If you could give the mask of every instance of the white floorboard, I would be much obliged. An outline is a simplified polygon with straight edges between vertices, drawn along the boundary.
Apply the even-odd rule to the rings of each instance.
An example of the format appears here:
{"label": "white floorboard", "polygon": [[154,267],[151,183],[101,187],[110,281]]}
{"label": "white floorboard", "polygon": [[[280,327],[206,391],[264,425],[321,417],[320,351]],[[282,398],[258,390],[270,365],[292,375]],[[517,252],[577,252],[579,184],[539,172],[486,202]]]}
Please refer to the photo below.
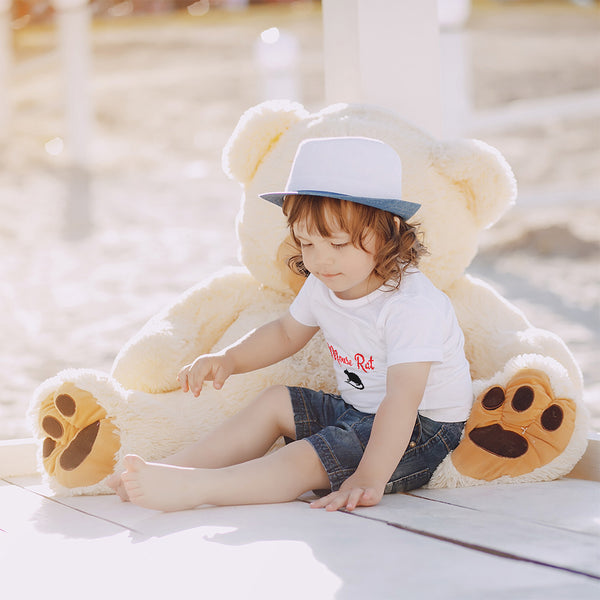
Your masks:
{"label": "white floorboard", "polygon": [[[367,517],[314,510],[301,501],[278,505],[221,508],[209,507],[169,514],[141,509],[112,496],[47,499],[48,490],[35,479],[18,478],[0,488],[0,563],[3,575],[2,590],[11,590],[10,598],[79,599],[115,597],[157,598],[172,597],[257,599],[284,598],[350,599],[367,598],[376,600],[416,596],[431,599],[575,598],[596,600],[600,593],[600,581],[558,569],[497,556],[397,528],[375,519],[375,510],[390,511],[395,515],[414,513],[421,520],[436,519],[440,528],[443,513],[431,508],[441,503],[403,495],[388,498]],[[455,516],[455,528],[472,526],[465,513],[461,520]],[[488,535],[494,537],[499,531],[490,527]]]}
{"label": "white floorboard", "polygon": [[[542,523],[518,515],[518,504],[539,501],[528,487],[521,490],[516,486],[512,486],[511,493],[516,515],[503,514],[459,506],[450,503],[443,493],[437,493],[435,501],[411,494],[386,496],[378,506],[356,511],[359,515],[393,524],[410,531],[418,531],[433,537],[446,539],[460,545],[475,546],[491,553],[507,554],[515,558],[548,565],[600,577],[600,538],[597,534],[572,531],[561,527],[559,523]],[[493,488],[487,488],[487,492],[481,490],[481,494],[493,493]],[[592,499],[588,497],[588,504],[592,504]]]}
{"label": "white floorboard", "polygon": [[450,489],[420,489],[410,493],[417,496],[485,512],[517,518],[574,531],[593,534],[600,536],[600,482],[566,478],[555,481],[514,485],[509,484]]}

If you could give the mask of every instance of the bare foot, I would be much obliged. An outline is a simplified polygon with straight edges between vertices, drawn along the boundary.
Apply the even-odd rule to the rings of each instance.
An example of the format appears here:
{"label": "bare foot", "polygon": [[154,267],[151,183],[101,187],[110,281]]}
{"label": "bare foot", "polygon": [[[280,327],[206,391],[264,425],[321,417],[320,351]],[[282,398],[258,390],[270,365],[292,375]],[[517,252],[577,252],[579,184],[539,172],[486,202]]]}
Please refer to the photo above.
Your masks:
{"label": "bare foot", "polygon": [[124,460],[126,470],[121,477],[125,490],[130,501],[142,507],[165,511],[173,511],[189,509],[203,503],[200,484],[201,470],[155,463],[147,463],[137,455],[127,455]]}
{"label": "bare foot", "polygon": [[122,473],[115,473],[106,480],[107,485],[114,490],[123,502],[128,502],[130,501],[122,479]]}

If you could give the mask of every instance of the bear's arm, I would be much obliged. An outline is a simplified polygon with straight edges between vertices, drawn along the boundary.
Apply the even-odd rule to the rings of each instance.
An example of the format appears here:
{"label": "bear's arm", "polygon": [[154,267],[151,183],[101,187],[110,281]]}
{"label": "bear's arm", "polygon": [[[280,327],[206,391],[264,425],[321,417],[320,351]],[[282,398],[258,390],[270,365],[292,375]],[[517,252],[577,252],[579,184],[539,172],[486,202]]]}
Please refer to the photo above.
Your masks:
{"label": "bear's arm", "polygon": [[176,377],[180,369],[199,355],[209,352],[242,311],[256,301],[260,290],[258,282],[244,269],[236,269],[219,275],[188,290],[172,304],[149,320],[143,328],[126,343],[117,356],[112,367],[112,376],[127,389],[133,389],[154,393],[169,392],[179,387]]}
{"label": "bear's arm", "polygon": [[486,283],[470,276],[465,275],[454,283],[446,292],[453,304],[461,327],[465,336],[465,351],[470,364],[473,379],[489,379],[502,368],[510,359],[523,354],[535,354],[553,358],[565,367],[571,380],[580,389],[583,384],[580,370],[565,343],[556,335],[546,330],[533,327],[521,311],[505,299]]}

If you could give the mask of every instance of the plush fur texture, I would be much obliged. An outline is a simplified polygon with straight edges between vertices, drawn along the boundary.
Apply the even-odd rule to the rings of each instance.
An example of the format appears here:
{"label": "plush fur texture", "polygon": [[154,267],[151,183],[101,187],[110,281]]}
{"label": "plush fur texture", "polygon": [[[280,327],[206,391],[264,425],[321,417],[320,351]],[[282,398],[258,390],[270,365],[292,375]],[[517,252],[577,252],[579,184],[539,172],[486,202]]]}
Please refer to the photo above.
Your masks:
{"label": "plush fur texture", "polygon": [[[280,209],[258,198],[259,193],[283,190],[298,143],[305,138],[352,135],[379,138],[394,147],[403,161],[403,192],[406,200],[423,204],[413,220],[420,222],[430,254],[421,262],[422,271],[451,298],[464,333],[474,384],[475,409],[457,453],[459,468],[453,462],[453,452],[438,468],[430,484],[437,487],[552,479],[568,472],[585,451],[587,422],[582,400],[582,374],[565,344],[555,334],[532,327],[524,315],[487,285],[464,273],[477,251],[478,235],[506,212],[516,200],[516,184],[509,166],[496,149],[476,140],[439,141],[385,109],[360,105],[334,105],[312,115],[297,103],[267,101],[244,113],[222,154],[225,172],[241,184],[244,196],[237,227],[243,268],[227,270],[185,292],[127,343],[116,358],[111,375],[88,371],[63,371],[37,389],[30,410],[32,425],[40,444],[40,464],[51,486],[60,494],[102,493],[109,491],[104,479],[119,467],[125,454],[133,451],[150,460],[162,457],[193,441],[251,400],[262,389],[273,384],[302,385],[334,391],[335,384],[326,345],[318,336],[297,356],[257,372],[232,377],[220,393],[207,386],[200,403],[178,390],[175,377],[180,367],[201,353],[219,349],[286,310],[302,283],[284,264],[290,253],[286,224]],[[561,437],[541,459],[535,451],[548,435]],[[526,437],[517,445],[528,452],[518,457],[502,456],[517,452],[502,440]],[[535,421],[538,438],[527,439],[527,432]],[[489,408],[495,398],[505,399],[501,407]],[[115,447],[110,457],[98,450]]]}

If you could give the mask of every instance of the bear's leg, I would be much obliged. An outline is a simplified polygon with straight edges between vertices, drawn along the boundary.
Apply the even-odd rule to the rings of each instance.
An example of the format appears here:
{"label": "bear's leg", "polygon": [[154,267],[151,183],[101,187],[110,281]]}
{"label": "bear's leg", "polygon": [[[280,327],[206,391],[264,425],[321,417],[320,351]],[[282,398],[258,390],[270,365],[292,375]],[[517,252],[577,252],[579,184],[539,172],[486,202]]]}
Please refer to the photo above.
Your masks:
{"label": "bear's leg", "polygon": [[221,506],[286,502],[293,500],[310,489],[327,489],[329,485],[328,476],[316,452],[309,442],[301,440],[291,443],[277,451],[244,463],[217,469],[204,469],[180,467],[155,463],[147,463],[137,456],[129,454],[125,459],[126,471],[122,477],[128,496],[132,502],[143,507],[166,511],[184,510],[203,504],[209,504]]}

